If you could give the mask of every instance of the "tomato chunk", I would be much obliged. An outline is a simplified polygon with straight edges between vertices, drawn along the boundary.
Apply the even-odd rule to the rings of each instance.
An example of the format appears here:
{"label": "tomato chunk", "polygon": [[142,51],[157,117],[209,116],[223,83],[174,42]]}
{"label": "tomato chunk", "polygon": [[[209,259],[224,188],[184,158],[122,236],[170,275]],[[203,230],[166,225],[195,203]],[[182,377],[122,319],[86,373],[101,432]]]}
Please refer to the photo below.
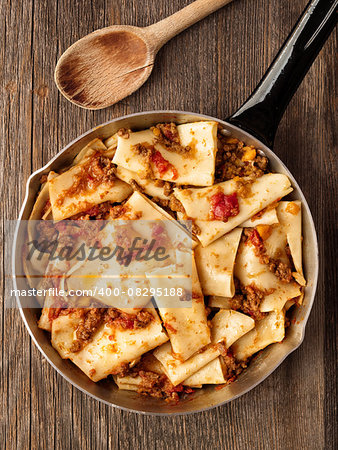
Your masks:
{"label": "tomato chunk", "polygon": [[227,195],[221,192],[219,192],[211,197],[210,201],[211,203],[210,212],[209,214],[210,220],[221,220],[219,221],[227,222],[230,217],[236,217],[239,213],[239,207],[237,195],[236,191],[233,194]]}
{"label": "tomato chunk", "polygon": [[158,150],[156,150],[152,153],[151,158],[151,160],[157,169],[160,175],[161,176],[162,176],[171,169],[172,174],[173,174],[172,178],[173,180],[177,179],[178,175],[178,173],[175,167],[167,160],[166,160]]}

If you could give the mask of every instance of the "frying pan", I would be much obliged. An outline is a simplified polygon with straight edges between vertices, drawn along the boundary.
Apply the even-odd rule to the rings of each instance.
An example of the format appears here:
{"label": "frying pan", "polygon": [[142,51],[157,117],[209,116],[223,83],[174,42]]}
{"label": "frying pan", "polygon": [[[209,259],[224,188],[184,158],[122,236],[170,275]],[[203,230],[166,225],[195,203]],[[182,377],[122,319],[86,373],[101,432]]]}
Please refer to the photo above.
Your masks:
{"label": "frying pan", "polygon": [[89,380],[84,373],[68,360],[62,360],[56,351],[52,348],[49,335],[37,327],[38,309],[24,307],[26,299],[22,296],[16,296],[23,320],[35,344],[49,362],[65,379],[90,396],[112,406],[140,413],[159,415],[171,415],[184,414],[206,410],[226,403],[244,394],[260,383],[279,366],[284,359],[301,344],[304,337],[305,327],[314,300],[318,274],[318,249],[316,233],[309,207],[295,179],[280,159],[271,150],[278,124],[290,100],[336,23],[336,15],[337,0],[313,0],[307,7],[265,75],[253,93],[237,112],[224,121],[200,114],[178,111],[152,111],[133,114],[112,120],[82,135],[68,145],[45,166],[31,175],[27,183],[26,196],[20,214],[14,241],[12,266],[15,289],[27,289],[28,285],[25,279],[14,275],[22,272],[21,246],[19,237],[23,222],[28,219],[39,188],[41,175],[60,168],[70,163],[78,152],[95,137],[107,138],[123,127],[142,129],[159,122],[169,122],[184,123],[202,120],[216,120],[235,137],[262,150],[269,159],[272,171],[286,174],[291,180],[294,190],[290,198],[302,200],[303,228],[303,263],[307,283],[303,305],[293,311],[291,326],[287,330],[286,337],[282,343],[270,346],[260,353],[235,382],[219,390],[212,386],[207,386],[175,405],[167,404],[161,400],[140,396],[134,392],[119,390],[110,382],[106,380],[96,383]]}

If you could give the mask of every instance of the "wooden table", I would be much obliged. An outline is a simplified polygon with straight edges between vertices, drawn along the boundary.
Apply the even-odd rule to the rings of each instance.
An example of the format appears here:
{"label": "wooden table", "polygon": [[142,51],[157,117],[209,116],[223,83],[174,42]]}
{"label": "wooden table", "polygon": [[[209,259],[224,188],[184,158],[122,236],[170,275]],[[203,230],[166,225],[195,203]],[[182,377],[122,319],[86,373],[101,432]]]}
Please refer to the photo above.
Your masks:
{"label": "wooden table", "polygon": [[[333,241],[336,222],[334,189],[337,175],[334,132],[334,62],[335,40],[332,35],[290,104],[279,128],[274,149],[298,180],[310,205],[317,228],[321,255],[320,277],[317,296],[308,325],[305,341],[265,382],[243,397],[223,407],[208,412],[185,417],[163,418],[136,415],[102,405],[75,389],[52,369],[32,343],[17,310],[3,309],[1,323],[1,385],[2,413],[0,447],[24,449],[32,448],[83,449],[119,448],[124,449],[327,449],[334,448],[336,410],[335,381],[335,336],[337,288],[334,284],[337,240]],[[0,7],[2,45],[1,62],[2,103],[1,138],[1,184],[3,219],[16,219],[24,194],[26,181],[30,173],[43,165],[70,141],[88,129],[114,117],[143,110],[162,109],[188,110],[225,118],[241,104],[259,80],[305,6],[307,0],[237,0],[180,35],[159,52],[151,79],[138,92],[111,108],[94,112],[83,110],[69,103],[58,92],[52,79],[57,58],[71,43],[95,29],[112,24],[148,25],[186,5],[191,0],[81,0],[16,1],[2,0]],[[4,296],[9,295],[9,287],[2,282]]]}

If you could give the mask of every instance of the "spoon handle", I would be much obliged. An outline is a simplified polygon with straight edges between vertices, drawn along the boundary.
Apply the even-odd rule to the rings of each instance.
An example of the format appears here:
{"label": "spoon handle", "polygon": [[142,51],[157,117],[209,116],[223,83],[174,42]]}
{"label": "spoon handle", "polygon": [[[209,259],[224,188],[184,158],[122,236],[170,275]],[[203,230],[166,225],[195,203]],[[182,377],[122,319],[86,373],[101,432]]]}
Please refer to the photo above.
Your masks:
{"label": "spoon handle", "polygon": [[184,30],[222,7],[231,2],[233,0],[196,0],[179,11],[168,17],[143,29],[152,36],[152,40],[154,51],[156,52],[169,40]]}

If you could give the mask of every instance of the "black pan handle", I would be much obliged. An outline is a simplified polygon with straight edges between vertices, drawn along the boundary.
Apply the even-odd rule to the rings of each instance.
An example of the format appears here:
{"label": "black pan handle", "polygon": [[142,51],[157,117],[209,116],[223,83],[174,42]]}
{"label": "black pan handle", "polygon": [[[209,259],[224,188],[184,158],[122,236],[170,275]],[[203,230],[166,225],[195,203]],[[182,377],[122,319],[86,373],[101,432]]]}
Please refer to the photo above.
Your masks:
{"label": "black pan handle", "polygon": [[338,0],[312,0],[308,5],[279,52],[255,90],[247,100],[227,121],[243,129],[256,137],[271,148],[279,123],[288,104],[334,27],[337,20],[337,8]]}

